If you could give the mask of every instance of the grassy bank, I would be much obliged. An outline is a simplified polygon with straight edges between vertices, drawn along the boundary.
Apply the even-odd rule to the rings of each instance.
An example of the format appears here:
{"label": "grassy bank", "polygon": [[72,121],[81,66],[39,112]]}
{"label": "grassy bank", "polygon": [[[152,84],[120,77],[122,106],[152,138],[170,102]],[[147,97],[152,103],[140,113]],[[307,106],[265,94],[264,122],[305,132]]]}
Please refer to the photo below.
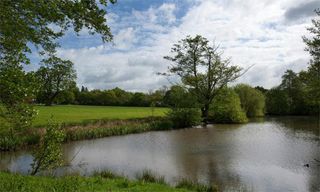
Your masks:
{"label": "grassy bank", "polygon": [[197,185],[190,183],[183,185],[179,184],[175,187],[172,187],[156,179],[154,179],[152,175],[144,174],[136,181],[129,180],[124,177],[119,177],[107,172],[105,173],[101,173],[95,176],[91,177],[73,176],[55,177],[33,176],[23,176],[18,174],[14,174],[2,172],[0,172],[0,190],[9,192],[33,192],[52,191],[56,192],[95,191],[129,191],[133,192],[137,191],[147,191],[170,192],[168,191],[177,192],[188,192],[195,191],[202,192],[217,191],[215,189],[201,185]]}
{"label": "grassy bank", "polygon": [[130,181],[124,178],[116,178],[110,179],[97,176],[88,178],[76,176],[70,176],[58,178],[49,177],[27,176],[23,176],[15,174],[4,173],[0,173],[0,187],[2,191],[19,192],[33,192],[48,191],[60,192],[88,191],[151,191],[176,191],[185,192],[191,190],[172,188],[164,184],[151,183],[145,182],[134,181]]}
{"label": "grassy bank", "polygon": [[163,117],[169,109],[165,108],[137,107],[126,107],[104,106],[90,106],[68,105],[58,105],[56,106],[35,106],[35,109],[39,112],[33,123],[32,127],[17,134],[17,137],[13,140],[6,135],[2,135],[0,141],[0,151],[14,150],[31,145],[37,144],[43,131],[43,128],[46,127],[50,119],[60,124],[66,133],[66,137],[65,141],[71,141],[85,139],[101,138],[101,137],[121,135],[136,133],[155,130],[166,130],[173,127],[171,124],[166,124]]}
{"label": "grassy bank", "polygon": [[143,118],[152,116],[159,117],[164,116],[168,110],[167,108],[135,107],[127,107],[105,106],[94,106],[72,105],[59,105],[55,106],[35,106],[35,109],[39,111],[38,115],[34,121],[33,125],[37,127],[46,125],[48,120],[52,117],[59,123],[71,124],[75,124],[90,120],[111,119],[126,119]]}
{"label": "grassy bank", "polygon": [[[173,128],[172,123],[163,117],[147,117],[149,118],[127,119],[122,120],[116,119],[86,120],[79,123],[62,123],[62,128],[66,136],[64,142],[88,139],[92,139],[105,137],[110,136],[116,136],[129,134],[140,133],[150,131],[169,130]],[[15,141],[0,139],[0,151],[16,150],[30,146],[39,143],[40,138],[43,133],[43,128],[30,128],[19,135]]]}

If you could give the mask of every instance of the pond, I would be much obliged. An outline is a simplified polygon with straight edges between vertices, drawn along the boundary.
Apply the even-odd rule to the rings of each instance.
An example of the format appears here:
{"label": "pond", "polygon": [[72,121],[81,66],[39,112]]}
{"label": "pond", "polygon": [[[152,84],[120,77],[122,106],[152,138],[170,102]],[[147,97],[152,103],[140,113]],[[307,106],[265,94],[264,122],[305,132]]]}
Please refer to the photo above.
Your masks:
{"label": "pond", "polygon": [[[225,191],[269,191],[320,191],[320,163],[316,161],[320,159],[320,153],[319,126],[316,118],[308,117],[270,117],[262,119],[256,119],[247,124],[239,125],[210,125],[205,128],[194,128],[179,130],[153,132],[73,142],[64,145],[64,159],[68,164],[57,172],[77,172],[88,175],[96,171],[109,170],[133,178],[144,170],[148,170],[165,177],[167,181],[173,184],[182,178],[209,184],[215,184]],[[29,151],[21,151],[13,153],[0,153],[0,169],[15,172],[27,173],[30,168],[32,157]]]}

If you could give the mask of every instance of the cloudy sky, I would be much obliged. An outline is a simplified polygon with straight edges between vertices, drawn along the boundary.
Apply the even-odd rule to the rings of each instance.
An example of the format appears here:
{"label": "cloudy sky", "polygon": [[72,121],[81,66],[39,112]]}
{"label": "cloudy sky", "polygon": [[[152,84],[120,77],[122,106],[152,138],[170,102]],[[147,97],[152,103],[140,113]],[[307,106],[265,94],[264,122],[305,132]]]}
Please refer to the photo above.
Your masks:
{"label": "cloudy sky", "polygon": [[164,85],[170,85],[170,81],[175,81],[155,74],[166,71],[168,63],[162,56],[168,55],[172,44],[189,35],[200,34],[220,45],[224,52],[224,57],[231,57],[233,64],[244,68],[255,65],[243,76],[236,82],[248,83],[254,86],[262,86],[269,88],[278,84],[284,71],[290,69],[297,71],[306,68],[309,58],[308,53],[304,51],[305,46],[302,41],[301,35],[308,35],[306,27],[310,26],[311,20],[315,15],[312,10],[320,6],[320,0],[178,0],[118,0],[118,3],[109,7],[107,16],[108,24],[112,29],[114,39],[114,43],[103,44],[98,36],[89,36],[84,29],[79,36],[69,33],[60,40],[62,46],[59,50],[59,55],[74,62],[78,77],[77,82],[79,86],[83,85],[91,89],[97,88],[106,89],[117,87],[132,91],[145,91],[157,89]]}

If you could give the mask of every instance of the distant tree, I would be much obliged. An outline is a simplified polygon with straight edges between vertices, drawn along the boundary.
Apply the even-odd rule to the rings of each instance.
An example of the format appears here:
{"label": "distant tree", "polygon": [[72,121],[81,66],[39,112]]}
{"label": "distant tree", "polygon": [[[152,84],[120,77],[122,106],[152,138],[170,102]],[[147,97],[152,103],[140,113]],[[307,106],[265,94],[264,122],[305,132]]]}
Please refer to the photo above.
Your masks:
{"label": "distant tree", "polygon": [[234,87],[235,92],[238,94],[241,102],[241,106],[242,108],[245,112],[248,118],[249,117],[257,117],[264,116],[265,110],[265,96],[258,90],[248,85],[244,84],[238,84],[238,85]]}
{"label": "distant tree", "polygon": [[54,100],[62,91],[70,89],[70,88],[75,80],[76,76],[75,70],[73,68],[73,63],[67,60],[63,60],[53,55],[52,55],[47,59],[42,60],[42,65],[36,73],[37,78],[38,77],[40,84],[40,89],[39,96],[44,103],[49,106],[52,105]]}
{"label": "distant tree", "polygon": [[83,86],[81,86],[81,92],[88,92],[88,88]]}
{"label": "distant tree", "polygon": [[265,87],[259,86],[255,86],[257,87],[253,87],[257,90],[258,90],[264,94],[267,94],[265,93],[269,90],[264,88]]}
{"label": "distant tree", "polygon": [[64,90],[55,98],[54,102],[58,104],[78,104],[76,100],[76,98],[78,98],[80,92],[77,86],[75,81],[73,81],[72,83],[71,81],[69,88],[65,90]]}
{"label": "distant tree", "polygon": [[129,103],[130,103],[131,106],[150,106],[150,102],[147,97],[144,93],[137,92],[133,94],[131,98]]}
{"label": "distant tree", "polygon": [[131,94],[128,92],[117,87],[111,90],[112,91],[113,91],[115,95],[116,99],[117,97],[117,102],[115,102],[115,105],[121,106],[128,105],[129,102],[131,98]]}
{"label": "distant tree", "polygon": [[150,98],[151,104],[154,106],[158,106],[160,107],[165,105],[164,101],[164,97],[165,97],[167,91],[167,87],[163,87],[158,90],[151,92],[150,91],[148,95]]}
{"label": "distant tree", "polygon": [[236,92],[233,89],[225,87],[219,91],[214,101],[212,102],[211,107],[209,113],[209,119],[217,123],[244,123],[248,121],[245,113],[241,107],[240,99]]}
{"label": "distant tree", "polygon": [[288,96],[286,91],[282,90],[278,87],[277,87],[270,89],[266,94],[266,110],[267,114],[276,115],[285,115],[289,114],[289,109]]}
{"label": "distant tree", "polygon": [[279,87],[281,90],[285,91],[287,96],[288,110],[288,114],[297,115],[309,114],[308,113],[306,103],[306,91],[305,87],[302,82],[300,77],[296,73],[291,70],[287,70],[282,77],[282,82]]}
{"label": "distant tree", "polygon": [[183,84],[188,87],[197,98],[201,106],[202,115],[206,121],[208,118],[208,114],[210,106],[218,91],[231,82],[238,78],[240,75],[241,68],[234,66],[230,66],[230,59],[221,59],[221,53],[218,52],[218,47],[214,45],[209,45],[209,41],[205,38],[199,35],[195,37],[188,36],[172,46],[171,52],[174,56],[165,56],[164,58],[174,63],[169,68],[169,74],[165,75],[173,74],[178,75],[181,79]]}

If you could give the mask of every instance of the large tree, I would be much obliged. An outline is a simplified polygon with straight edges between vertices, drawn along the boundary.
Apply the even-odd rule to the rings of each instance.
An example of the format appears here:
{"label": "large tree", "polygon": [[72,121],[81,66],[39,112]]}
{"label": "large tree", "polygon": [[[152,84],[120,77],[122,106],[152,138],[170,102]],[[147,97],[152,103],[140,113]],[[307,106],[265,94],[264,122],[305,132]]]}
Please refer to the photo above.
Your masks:
{"label": "large tree", "polygon": [[172,56],[165,56],[164,58],[172,62],[172,64],[169,68],[169,74],[175,74],[181,77],[182,83],[190,89],[193,94],[197,97],[198,101],[201,105],[202,115],[206,121],[208,118],[208,113],[210,105],[217,94],[222,88],[239,77],[241,69],[240,67],[230,65],[230,59],[222,59],[222,54],[218,50],[218,46],[211,45],[207,39],[199,35],[194,37],[188,36],[184,39],[180,40],[177,44],[174,44],[171,50]]}
{"label": "large tree", "polygon": [[82,28],[88,28],[91,34],[96,33],[101,34],[102,40],[105,41],[110,41],[112,37],[110,29],[106,24],[106,10],[105,8],[109,2],[114,3],[116,0],[101,0],[97,1],[93,0],[81,0],[77,1],[65,0],[25,0],[21,1],[1,0],[0,3],[0,59],[2,64],[10,65],[14,62],[27,62],[29,61],[26,53],[31,51],[31,47],[34,46],[45,51],[54,49],[57,45],[55,40],[64,35],[64,33],[70,28],[79,33]]}
{"label": "large tree", "polygon": [[52,105],[55,98],[61,93],[71,88],[75,80],[76,76],[75,70],[73,68],[73,63],[68,60],[63,60],[53,55],[48,58],[41,61],[42,65],[36,73],[36,75],[40,83],[40,87],[39,94],[38,98],[48,106]]}
{"label": "large tree", "polygon": [[308,38],[304,36],[303,39],[307,46],[306,51],[308,51],[312,57],[307,72],[303,73],[302,75],[307,86],[308,91],[310,96],[311,96],[310,101],[313,105],[317,105],[319,107],[318,111],[320,116],[320,8],[315,11],[317,15],[317,18],[312,20],[312,22],[313,26],[307,29],[311,33],[312,37]]}
{"label": "large tree", "polygon": [[[29,55],[33,51],[41,53],[53,52],[59,44],[56,41],[71,29],[78,34],[83,28],[87,28],[90,34],[99,33],[103,41],[107,42],[112,40],[112,35],[109,27],[106,22],[106,8],[109,3],[115,3],[116,0],[76,0],[78,1],[67,0],[0,0],[0,84],[1,88],[0,101],[0,116],[7,122],[21,122],[14,127],[25,127],[22,122],[27,122],[29,123],[34,113],[30,105],[26,105],[34,95],[34,90],[32,85],[33,81],[28,77],[33,74],[25,73],[23,65],[30,63]],[[4,125],[1,122],[0,128]],[[5,138],[1,135],[0,139]],[[10,101],[6,100],[10,97]]]}

